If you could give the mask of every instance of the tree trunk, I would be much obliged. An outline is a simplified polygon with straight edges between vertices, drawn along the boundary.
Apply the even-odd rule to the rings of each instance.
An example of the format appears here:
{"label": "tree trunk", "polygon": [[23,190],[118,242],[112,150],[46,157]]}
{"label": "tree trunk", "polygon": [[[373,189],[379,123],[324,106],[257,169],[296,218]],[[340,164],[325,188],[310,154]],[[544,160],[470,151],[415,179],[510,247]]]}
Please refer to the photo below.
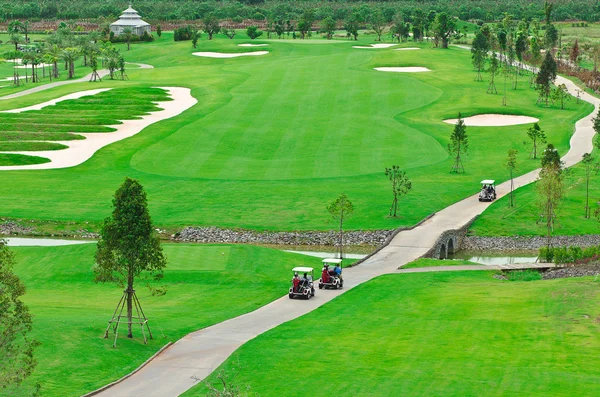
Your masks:
{"label": "tree trunk", "polygon": [[340,217],[340,259],[343,259],[343,212],[342,215]]}
{"label": "tree trunk", "polygon": [[134,290],[133,289],[133,277],[131,274],[128,276],[127,297],[127,309],[128,329],[128,333],[127,337],[129,338],[133,338],[132,329],[132,302]]}

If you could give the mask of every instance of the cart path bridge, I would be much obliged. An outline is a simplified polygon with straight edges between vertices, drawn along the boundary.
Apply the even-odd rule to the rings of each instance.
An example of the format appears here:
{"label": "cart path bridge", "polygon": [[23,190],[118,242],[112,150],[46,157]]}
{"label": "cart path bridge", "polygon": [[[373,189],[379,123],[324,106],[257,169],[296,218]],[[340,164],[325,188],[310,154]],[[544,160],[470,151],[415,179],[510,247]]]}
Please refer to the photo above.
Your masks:
{"label": "cart path bridge", "polygon": [[[356,267],[345,269],[345,284],[343,290],[318,291],[315,297],[307,301],[291,300],[286,296],[254,311],[189,334],[165,350],[147,365],[133,375],[96,395],[116,397],[151,396],[177,396],[198,383],[192,377],[203,380],[244,343],[279,325],[308,313],[346,291],[379,275],[397,272],[398,268],[422,256],[432,249],[445,231],[461,229],[477,215],[483,212],[491,203],[478,202],[478,193],[452,205],[437,213],[413,229],[399,232],[387,246]],[[592,139],[594,132],[592,125],[593,113],[576,122],[576,130],[570,141],[571,150],[562,158],[566,165],[571,166],[579,162],[583,154],[593,150]],[[514,179],[515,189],[537,180],[539,169]],[[557,83],[566,85],[572,94],[578,88],[570,80],[558,77]],[[509,182],[497,185],[497,194],[500,198],[509,192]],[[581,93],[582,99],[595,105],[597,112],[600,101],[586,93]]]}

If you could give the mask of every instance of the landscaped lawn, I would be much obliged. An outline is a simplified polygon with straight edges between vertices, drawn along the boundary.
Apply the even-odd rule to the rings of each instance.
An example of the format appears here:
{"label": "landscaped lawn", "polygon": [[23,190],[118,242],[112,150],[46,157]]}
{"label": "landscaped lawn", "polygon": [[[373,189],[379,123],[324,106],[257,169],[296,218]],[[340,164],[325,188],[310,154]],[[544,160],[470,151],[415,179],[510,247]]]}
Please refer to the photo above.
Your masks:
{"label": "landscaped lawn", "polygon": [[[290,396],[307,389],[314,396],[350,395],[375,396],[592,396],[600,394],[600,360],[596,353],[600,345],[597,335],[600,330],[597,281],[592,278],[521,282],[500,281],[492,278],[492,272],[443,272],[381,276],[355,288],[305,316],[282,325],[248,342],[235,352],[224,365],[227,374],[238,373],[233,382],[242,388],[250,386],[253,393],[262,396]],[[187,392],[186,396],[204,396],[207,387],[199,385]],[[208,380],[216,381],[214,372]]]}
{"label": "landscaped lawn", "polygon": [[155,338],[145,346],[138,326],[134,328],[134,339],[126,339],[126,325],[121,327],[116,349],[112,347],[113,338],[102,339],[109,320],[122,294],[122,289],[110,284],[94,284],[92,269],[96,244],[57,247],[13,247],[18,264],[14,269],[28,289],[24,299],[33,315],[34,328],[31,336],[42,343],[36,350],[35,356],[39,363],[28,384],[42,381],[44,396],[74,396],[84,394],[119,378],[134,369],[169,341],[176,341],[188,333],[256,309],[287,293],[292,267],[305,265],[318,266],[321,259],[264,248],[249,246],[166,244],[164,248],[168,261],[163,283],[168,288],[165,296],[152,296],[144,281],[137,282],[137,292]]}
{"label": "landscaped lawn", "polygon": [[[575,120],[590,112],[591,106],[569,102],[565,111],[535,106],[537,94],[529,88],[525,75],[516,91],[508,90],[508,107],[501,107],[501,95],[486,95],[487,82],[475,82],[469,52],[459,48],[433,49],[430,43],[419,44],[419,51],[353,49],[352,45],[373,43],[373,36],[362,36],[358,42],[271,40],[261,50],[269,50],[269,55],[234,59],[215,59],[192,56],[193,51],[243,52],[256,50],[236,46],[250,41],[239,34],[234,41],[219,36],[212,41],[202,40],[196,50],[187,42],[174,43],[170,33],[152,43],[132,45],[131,52],[120,46],[127,61],[153,64],[156,69],[131,69],[128,81],[108,81],[65,86],[0,103],[0,109],[31,105],[78,90],[106,87],[143,86],[189,86],[199,103],[181,115],[151,126],[134,137],[103,148],[85,163],[72,169],[4,172],[5,188],[0,191],[4,217],[85,223],[93,230],[106,215],[113,192],[126,176],[139,179],[147,190],[151,213],[159,228],[174,228],[190,225],[209,225],[277,230],[329,229],[336,227],[324,207],[341,193],[346,192],[357,210],[345,225],[351,229],[393,228],[416,223],[424,217],[477,191],[481,178],[504,180],[509,176],[504,166],[508,148],[520,149],[520,173],[536,168],[537,162],[526,160],[527,151],[522,149],[528,125],[496,128],[468,128],[470,149],[465,161],[466,175],[450,175],[452,160],[445,151],[453,126],[441,122],[444,118],[492,112],[537,116],[550,141],[565,153]],[[399,164],[413,182],[413,189],[400,203],[400,219],[386,218],[391,194],[384,168]],[[372,69],[379,66],[425,66],[433,71],[425,73],[383,73]],[[106,118],[115,119],[121,111],[117,105],[101,108]],[[72,105],[73,114],[86,114]]]}

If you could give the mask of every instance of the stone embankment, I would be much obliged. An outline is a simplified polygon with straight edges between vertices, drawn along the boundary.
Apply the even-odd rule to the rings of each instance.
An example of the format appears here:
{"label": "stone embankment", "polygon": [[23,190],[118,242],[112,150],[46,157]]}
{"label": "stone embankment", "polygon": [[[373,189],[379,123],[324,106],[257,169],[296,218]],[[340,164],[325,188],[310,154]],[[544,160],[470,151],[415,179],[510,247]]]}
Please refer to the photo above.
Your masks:
{"label": "stone embankment", "polygon": [[551,279],[567,278],[576,277],[596,276],[600,275],[600,268],[597,263],[594,265],[578,265],[562,268],[550,270],[543,273],[542,278],[546,280]]}
{"label": "stone embankment", "polygon": [[[254,243],[288,245],[335,245],[338,243],[339,233],[335,231],[306,231],[284,232],[241,230],[222,229],[215,227],[186,227],[181,231],[171,236],[172,241],[185,242],[210,243]],[[377,246],[382,244],[386,241],[387,237],[393,233],[393,230],[373,230],[371,231],[349,231],[344,233],[344,245],[370,245]]]}
{"label": "stone embankment", "polygon": [[[467,236],[463,240],[460,248],[466,250],[500,250],[504,251],[515,250],[536,250],[546,245],[546,238],[541,236],[517,236],[495,237]],[[600,235],[582,235],[578,236],[552,236],[552,245],[564,247],[572,246],[587,247],[600,245]]]}
{"label": "stone embankment", "polygon": [[29,235],[35,233],[35,228],[22,225],[16,222],[12,221],[7,221],[9,222],[0,223],[0,235]]}

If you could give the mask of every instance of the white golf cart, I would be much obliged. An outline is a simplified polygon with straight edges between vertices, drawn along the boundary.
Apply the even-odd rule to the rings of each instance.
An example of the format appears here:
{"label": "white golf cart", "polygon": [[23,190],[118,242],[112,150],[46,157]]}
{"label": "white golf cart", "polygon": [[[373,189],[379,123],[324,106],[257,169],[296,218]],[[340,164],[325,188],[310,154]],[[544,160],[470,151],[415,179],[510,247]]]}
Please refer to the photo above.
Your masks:
{"label": "white golf cart", "polygon": [[292,269],[294,276],[291,282],[292,283],[289,290],[289,299],[299,298],[308,299],[315,295],[315,291],[313,283],[314,276],[314,272],[313,268],[309,267],[296,267]]}
{"label": "white golf cart", "polygon": [[342,266],[342,259],[328,258],[322,261],[323,265],[322,274],[318,284],[319,289],[326,289],[330,288],[339,289],[343,288],[343,280],[341,275],[336,274],[333,268],[337,265]]}
{"label": "white golf cart", "polygon": [[479,196],[479,201],[482,202],[490,202],[496,199],[495,181],[493,180],[483,180],[479,183],[481,183],[481,190]]}

